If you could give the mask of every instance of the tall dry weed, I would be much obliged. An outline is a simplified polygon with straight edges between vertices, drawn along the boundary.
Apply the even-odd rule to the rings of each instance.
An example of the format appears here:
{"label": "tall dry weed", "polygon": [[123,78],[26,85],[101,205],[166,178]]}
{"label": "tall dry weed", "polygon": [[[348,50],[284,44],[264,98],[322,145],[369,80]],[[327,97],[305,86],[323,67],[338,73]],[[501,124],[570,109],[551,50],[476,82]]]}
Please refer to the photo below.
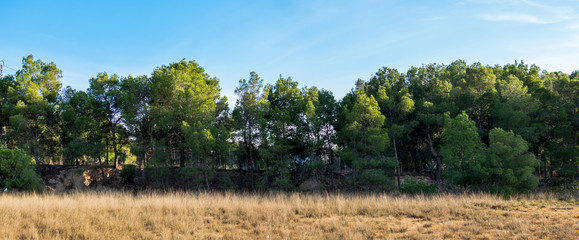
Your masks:
{"label": "tall dry weed", "polygon": [[492,195],[480,194],[417,196],[363,195],[320,194],[245,194],[227,193],[178,193],[148,193],[136,195],[120,193],[83,193],[54,195],[24,194],[23,195],[0,195],[0,238],[7,239],[268,239],[379,239],[402,238],[432,239],[453,238],[562,238],[579,235],[579,209],[575,201],[561,201],[554,196],[516,197],[506,200]]}

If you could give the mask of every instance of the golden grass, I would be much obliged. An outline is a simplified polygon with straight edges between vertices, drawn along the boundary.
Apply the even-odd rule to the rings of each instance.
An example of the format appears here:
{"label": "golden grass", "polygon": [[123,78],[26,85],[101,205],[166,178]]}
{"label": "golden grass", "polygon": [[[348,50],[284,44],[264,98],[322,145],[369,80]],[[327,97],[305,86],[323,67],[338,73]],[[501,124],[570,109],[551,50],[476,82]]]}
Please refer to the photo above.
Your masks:
{"label": "golden grass", "polygon": [[394,197],[386,195],[355,196],[345,195],[318,195],[288,194],[248,195],[228,193],[213,193],[193,194],[185,193],[132,195],[119,193],[79,193],[64,195],[0,195],[0,238],[5,239],[446,239],[570,239],[579,236],[579,207],[576,201],[560,201],[548,196],[506,200],[490,195],[448,195],[405,197]]}

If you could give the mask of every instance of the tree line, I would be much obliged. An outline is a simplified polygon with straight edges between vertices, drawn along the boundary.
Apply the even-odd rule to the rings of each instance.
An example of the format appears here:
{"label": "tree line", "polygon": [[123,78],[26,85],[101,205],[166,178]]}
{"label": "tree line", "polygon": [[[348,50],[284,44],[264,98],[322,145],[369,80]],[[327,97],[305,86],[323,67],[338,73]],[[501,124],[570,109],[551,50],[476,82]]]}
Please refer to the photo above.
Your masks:
{"label": "tree line", "polygon": [[[358,79],[351,91],[340,100],[327,90],[304,86],[290,78],[281,77],[273,84],[265,84],[256,72],[251,72],[247,79],[240,80],[235,92],[238,98],[233,109],[229,108],[226,97],[221,96],[219,82],[194,61],[181,61],[158,67],[150,76],[125,77],[101,72],[89,80],[90,87],[84,91],[61,86],[62,71],[55,64],[36,60],[31,55],[24,58],[21,70],[0,79],[0,142],[4,156],[10,156],[10,149],[29,155],[36,165],[45,164],[106,165],[118,167],[124,164],[131,164],[146,168],[168,166],[193,167],[205,174],[216,169],[239,169],[245,171],[253,189],[291,189],[306,176],[324,177],[326,173],[345,172],[352,189],[389,190],[400,186],[400,173],[414,172],[432,176],[438,186],[445,180],[459,187],[504,191],[531,191],[538,185],[538,175],[556,184],[576,182],[579,175],[579,150],[577,143],[579,124],[579,70],[570,74],[542,71],[538,66],[517,62],[513,64],[485,66],[479,63],[468,65],[461,59],[450,64],[430,64],[410,68],[405,74],[393,68],[382,67],[368,80]],[[9,157],[3,157],[0,163],[0,182],[7,182],[10,163]],[[260,180],[254,175],[260,171]]]}

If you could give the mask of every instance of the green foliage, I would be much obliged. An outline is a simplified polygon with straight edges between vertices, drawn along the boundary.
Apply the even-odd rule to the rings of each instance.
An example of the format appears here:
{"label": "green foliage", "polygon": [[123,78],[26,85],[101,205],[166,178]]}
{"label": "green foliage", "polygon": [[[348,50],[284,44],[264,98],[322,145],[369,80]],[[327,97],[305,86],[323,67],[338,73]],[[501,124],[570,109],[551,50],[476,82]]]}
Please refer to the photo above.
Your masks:
{"label": "green foliage", "polygon": [[499,128],[492,129],[489,134],[489,148],[480,147],[478,137],[474,123],[464,113],[453,119],[447,117],[442,152],[446,164],[445,175],[451,182],[461,185],[472,185],[481,188],[488,188],[493,191],[499,191],[507,193],[514,191],[523,192],[531,191],[537,187],[539,181],[533,174],[535,167],[539,165],[536,158],[532,153],[528,153],[528,143],[520,136],[516,135],[512,132],[507,132]]}
{"label": "green foliage", "polygon": [[[175,165],[195,167],[195,176],[185,172],[175,174],[192,183],[198,181],[207,188],[220,181],[211,177],[216,168],[236,168],[246,170],[243,181],[252,180],[252,190],[256,182],[263,188],[291,189],[306,176],[322,176],[326,169],[352,170],[350,182],[361,189],[388,189],[394,172],[421,171],[435,175],[438,184],[444,168],[444,175],[449,182],[463,186],[506,193],[531,191],[538,184],[535,175],[545,176],[550,184],[568,184],[579,179],[579,71],[570,73],[540,71],[539,67],[518,62],[501,66],[484,66],[479,63],[468,65],[462,59],[449,64],[429,64],[411,68],[404,74],[393,68],[382,67],[368,80],[357,80],[354,90],[338,102],[329,91],[312,87],[300,87],[297,81],[281,77],[273,84],[264,86],[264,81],[253,71],[248,80],[241,80],[234,93],[239,97],[231,114],[225,97],[220,96],[219,79],[210,76],[194,61],[181,61],[158,67],[150,76],[120,77],[114,74],[100,73],[89,81],[91,86],[86,92],[67,88],[61,92],[61,72],[54,63],[46,63],[28,56],[23,59],[21,70],[0,79],[0,146],[23,149],[37,163],[93,164],[98,161],[107,164],[120,162],[142,164],[151,168],[145,171],[158,187],[167,188],[174,177],[161,168]],[[265,172],[261,180],[256,172]]]}
{"label": "green foliage", "polygon": [[474,121],[470,120],[468,116],[464,112],[452,120],[447,113],[445,116],[445,123],[443,141],[441,148],[441,153],[446,168],[444,172],[445,178],[458,185],[468,185],[477,183],[477,179],[485,173],[480,171],[480,159],[482,158],[480,141]]}
{"label": "green foliage", "polygon": [[259,183],[258,188],[265,190],[272,188],[277,189],[286,190],[290,190],[295,187],[291,174],[292,159],[290,154],[288,154],[288,147],[284,145],[276,145],[266,148],[261,148],[259,153],[265,161],[266,164],[263,178],[261,182]]}
{"label": "green foliage", "polygon": [[170,187],[169,184],[169,177],[171,174],[171,169],[168,167],[148,167],[146,168],[145,169],[145,175],[148,181],[152,183],[153,187],[157,188],[158,189],[167,189]]}
{"label": "green foliage", "polygon": [[[269,137],[270,144],[279,145],[287,150],[288,158],[292,159],[296,158],[301,159],[305,158],[307,153],[307,147],[303,138],[305,138],[304,131],[306,127],[303,122],[303,117],[307,117],[303,110],[308,110],[304,104],[304,99],[303,92],[298,87],[298,83],[290,78],[286,78],[280,77],[273,86],[266,86],[268,89],[267,100],[268,110],[264,120],[264,125],[262,129],[264,137]],[[311,115],[313,110],[311,107],[309,110]],[[316,96],[311,96],[311,101]]]}
{"label": "green foliage", "polygon": [[192,167],[186,166],[188,167],[181,167],[176,171],[175,176],[177,183],[179,183],[184,187],[188,189],[201,189],[201,187],[204,181],[203,174],[203,169],[201,169],[196,167]]}
{"label": "green foliage", "polygon": [[215,185],[216,188],[222,190],[227,190],[235,188],[235,184],[233,182],[231,178],[227,173],[223,172],[216,172],[213,179],[214,179]]}
{"label": "green foliage", "polygon": [[137,171],[137,167],[134,165],[127,164],[123,165],[122,169],[119,174],[119,175],[124,181],[128,182],[132,182],[134,179]]}
{"label": "green foliage", "polygon": [[384,173],[384,172],[378,169],[365,169],[367,170],[363,170],[359,177],[359,183],[363,185],[380,186],[386,185],[388,182],[388,178]]}
{"label": "green foliage", "polygon": [[533,174],[535,168],[539,163],[535,156],[531,153],[527,152],[528,148],[527,142],[520,136],[516,135],[511,131],[507,132],[499,128],[491,129],[489,134],[490,142],[487,152],[488,156],[485,166],[488,170],[489,174],[489,183],[497,184],[506,189],[511,188],[517,191],[528,192],[534,190],[537,186],[539,181]]}
{"label": "green foliage", "polygon": [[[233,120],[233,125],[236,131],[234,133],[239,140],[239,145],[238,152],[239,158],[238,165],[244,167],[249,172],[257,167],[257,152],[260,136],[263,134],[260,131],[265,124],[264,116],[267,112],[268,106],[266,102],[267,95],[263,86],[263,81],[256,72],[251,72],[249,81],[244,79],[239,81],[239,85],[235,90],[235,94],[239,96],[232,114]],[[252,181],[252,188],[255,186]]]}
{"label": "green foliage", "polygon": [[391,174],[387,174],[383,169],[370,168],[360,170],[356,173],[347,177],[347,182],[357,187],[356,191],[357,190],[383,191],[389,191],[395,189],[395,184]]}
{"label": "green foliage", "polygon": [[183,122],[181,129],[181,134],[185,139],[181,146],[187,149],[191,149],[194,155],[196,160],[200,162],[207,168],[211,167],[212,154],[215,147],[215,139],[211,130],[215,128],[214,126],[204,126],[200,121],[190,126],[187,122]]}
{"label": "green foliage", "polygon": [[325,162],[324,162],[320,160],[311,160],[306,163],[304,170],[312,175],[315,175],[320,173],[324,170],[325,166]]}
{"label": "green foliage", "polygon": [[579,180],[570,180],[565,181],[564,178],[552,178],[548,183],[550,187],[551,186],[560,191],[569,191],[573,193],[575,193],[579,192]]}
{"label": "green foliage", "polygon": [[78,163],[79,158],[86,156],[94,158],[100,158],[105,150],[103,130],[100,126],[99,119],[99,110],[93,96],[81,91],[77,91],[67,87],[63,93],[64,102],[63,100],[60,111],[62,132],[61,130],[61,142],[64,148],[62,152],[65,158],[67,163],[72,164]]}
{"label": "green foliage", "polygon": [[73,170],[73,174],[80,176],[84,175],[83,174],[87,169],[83,167],[84,168],[78,168]]}
{"label": "green foliage", "polygon": [[399,189],[399,192],[407,194],[433,194],[437,192],[438,188],[436,184],[427,184],[424,179],[425,178],[419,177],[415,178],[411,177],[407,177],[402,183]]}
{"label": "green foliage", "polygon": [[383,128],[385,117],[380,113],[380,109],[377,102],[372,95],[368,97],[363,91],[359,90],[356,93],[356,100],[350,110],[348,106],[345,107],[344,112],[347,124],[342,130],[342,137],[345,150],[351,154],[355,154],[357,158],[362,158],[366,156],[378,157],[383,155],[390,142],[387,129]]}
{"label": "green foliage", "polygon": [[22,60],[23,65],[21,70],[17,71],[15,79],[17,88],[18,100],[14,108],[14,112],[10,118],[10,123],[14,129],[17,136],[19,148],[27,149],[34,158],[37,165],[43,160],[40,155],[49,156],[55,154],[59,150],[54,146],[58,146],[58,121],[56,111],[56,104],[61,84],[59,80],[63,73],[58,69],[54,63],[45,63],[40,60],[34,60],[33,56],[29,55]]}
{"label": "green foliage", "polygon": [[388,129],[383,128],[385,117],[381,113],[377,102],[373,96],[367,96],[363,90],[358,89],[355,94],[356,97],[352,107],[345,105],[344,110],[346,125],[342,130],[341,137],[344,147],[339,152],[340,159],[351,166],[354,170],[354,175],[349,179],[362,187],[373,189],[391,189],[392,183],[388,178],[393,172],[393,167],[397,165],[395,160],[385,157],[386,150],[390,143],[390,139],[388,135]]}
{"label": "green foliage", "polygon": [[149,111],[149,115],[151,119],[150,129],[146,131],[153,131],[148,138],[156,137],[157,142],[162,142],[167,149],[180,151],[179,156],[180,160],[179,164],[182,168],[186,163],[192,159],[186,157],[185,152],[189,144],[185,141],[191,136],[184,136],[182,129],[183,122],[192,125],[199,124],[204,127],[208,127],[217,124],[216,122],[219,118],[217,111],[218,105],[226,99],[220,97],[220,89],[218,80],[209,76],[196,62],[183,60],[179,62],[157,68],[153,73],[151,80]]}
{"label": "green foliage", "polygon": [[26,155],[25,151],[21,149],[9,149],[4,147],[0,147],[0,184],[8,188],[14,188],[31,191],[42,190],[42,180],[36,173],[33,166],[34,162],[31,157]]}
{"label": "green foliage", "polygon": [[[107,149],[113,149],[113,165],[118,167],[119,161],[119,153],[121,138],[120,134],[122,131],[120,125],[122,118],[120,106],[121,91],[120,86],[120,78],[118,75],[114,74],[110,76],[106,73],[99,73],[96,77],[89,80],[90,86],[87,91],[94,99],[93,115],[88,115],[98,122],[100,128],[104,138],[106,138],[105,143],[107,145]],[[108,162],[108,158],[104,161]]]}
{"label": "green foliage", "polygon": [[0,144],[5,144],[11,141],[6,134],[5,128],[10,126],[10,117],[14,114],[15,107],[20,97],[17,93],[18,85],[13,75],[8,75],[0,78]]}

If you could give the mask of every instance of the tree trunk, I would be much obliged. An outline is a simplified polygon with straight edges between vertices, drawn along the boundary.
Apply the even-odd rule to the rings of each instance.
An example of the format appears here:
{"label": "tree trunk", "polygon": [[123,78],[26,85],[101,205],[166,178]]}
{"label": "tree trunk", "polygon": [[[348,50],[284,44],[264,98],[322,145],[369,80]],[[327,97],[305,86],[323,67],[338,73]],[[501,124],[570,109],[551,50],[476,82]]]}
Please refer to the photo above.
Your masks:
{"label": "tree trunk", "polygon": [[401,186],[400,177],[401,179],[401,172],[400,174],[401,169],[400,162],[398,158],[397,147],[396,143],[396,139],[395,138],[393,139],[394,149],[395,157],[398,164],[397,169],[397,180],[398,188],[402,187]]}
{"label": "tree trunk", "polygon": [[250,168],[251,182],[251,190],[252,192],[255,191],[255,184],[254,167],[254,161],[252,157],[250,157],[250,166],[251,164]]}
{"label": "tree trunk", "polygon": [[[64,164],[64,155],[61,153],[60,155],[59,164],[62,165]],[[61,149],[64,149],[62,145],[61,144]]]}
{"label": "tree trunk", "polygon": [[114,167],[117,168],[119,167],[118,158],[117,146],[116,141],[116,124],[112,124],[112,143],[113,147],[114,161]]}
{"label": "tree trunk", "polygon": [[576,149],[577,145],[578,139],[578,133],[577,135],[578,131],[577,128],[574,128],[573,134],[574,136],[574,146]]}
{"label": "tree trunk", "polygon": [[[401,169],[400,162],[398,157],[396,141],[396,138],[393,138],[393,141],[395,156],[398,166],[397,167],[396,173],[397,171],[397,181],[398,187],[399,189],[401,185],[400,181],[400,177],[401,173],[400,174]],[[392,113],[392,112],[391,108],[389,111],[390,115],[390,121],[392,127],[393,125],[393,119],[394,117]]]}
{"label": "tree trunk", "polygon": [[110,139],[106,138],[105,142],[106,158],[104,163],[107,165],[108,165],[109,155],[109,140]]}
{"label": "tree trunk", "polygon": [[[151,146],[151,153],[149,157],[149,159],[152,159],[155,155],[155,145],[154,143],[152,130],[150,122],[149,123],[149,138]],[[147,163],[146,161],[145,166],[147,166],[149,161],[150,160],[146,159]]]}
{"label": "tree trunk", "polygon": [[184,167],[185,165],[185,150],[183,149],[181,150],[180,151],[180,161],[179,165],[180,167]]}
{"label": "tree trunk", "polygon": [[251,189],[252,193],[255,189],[254,169],[254,164],[252,151],[251,146],[252,142],[251,135],[252,134],[250,131],[248,138],[248,140],[250,141],[246,142],[246,146],[247,146],[249,162],[247,166],[250,172],[251,182]]}
{"label": "tree trunk", "polygon": [[417,169],[417,165],[414,160],[412,153],[412,151],[408,151],[409,162],[412,163],[412,171],[415,172],[419,171],[421,170]]}
{"label": "tree trunk", "polygon": [[546,181],[547,177],[547,161],[546,157],[543,157],[544,169],[543,168],[544,172],[544,178]]}
{"label": "tree trunk", "polygon": [[[0,139],[3,139],[3,137],[5,134],[5,128],[4,126],[0,126]],[[6,142],[4,140],[2,143],[2,146],[6,146]],[[0,108],[1,110],[1,105]]]}
{"label": "tree trunk", "polygon": [[206,186],[207,191],[211,190],[210,189],[210,187],[207,174],[206,170],[207,170],[206,168],[203,172],[204,176],[204,178]]}
{"label": "tree trunk", "polygon": [[105,174],[104,172],[104,168],[102,162],[101,157],[98,157],[100,168],[101,168],[102,182],[105,186],[107,185],[106,182]]}
{"label": "tree trunk", "polygon": [[334,170],[331,170],[331,181],[332,191],[335,192],[334,176]]}
{"label": "tree trunk", "polygon": [[436,161],[436,180],[437,186],[439,186],[440,188],[441,178],[441,173],[442,161],[440,155],[435,151],[431,137],[430,130],[430,125],[428,125],[427,137],[429,145],[430,150],[433,156],[435,157]]}
{"label": "tree trunk", "polygon": [[41,174],[40,167],[40,162],[38,156],[38,134],[38,125],[37,121],[35,121],[34,140],[34,145],[33,149],[34,155],[35,163],[37,167],[37,172],[40,177]]}

